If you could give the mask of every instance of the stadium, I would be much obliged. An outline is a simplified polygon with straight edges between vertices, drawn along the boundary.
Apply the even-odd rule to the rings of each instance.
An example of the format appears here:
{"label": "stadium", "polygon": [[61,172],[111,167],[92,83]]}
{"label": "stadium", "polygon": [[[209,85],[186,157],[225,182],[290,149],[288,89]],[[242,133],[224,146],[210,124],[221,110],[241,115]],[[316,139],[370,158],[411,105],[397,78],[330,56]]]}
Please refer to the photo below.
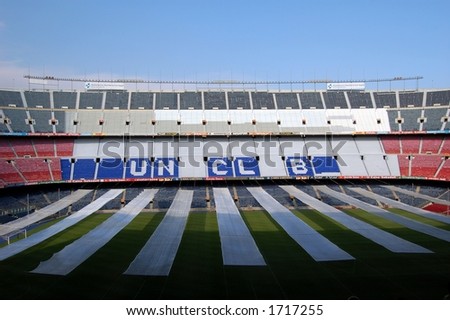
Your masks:
{"label": "stadium", "polygon": [[[450,89],[368,90],[365,85],[371,82],[418,81],[421,77],[354,81],[242,82],[229,81],[191,82],[156,82],[162,89],[132,90],[129,85],[148,85],[147,81],[115,81],[27,76],[38,88],[0,90],[0,289],[2,299],[418,299],[441,299],[450,293],[450,159],[449,119],[450,115]],[[84,82],[84,89],[62,90],[48,83]]]}

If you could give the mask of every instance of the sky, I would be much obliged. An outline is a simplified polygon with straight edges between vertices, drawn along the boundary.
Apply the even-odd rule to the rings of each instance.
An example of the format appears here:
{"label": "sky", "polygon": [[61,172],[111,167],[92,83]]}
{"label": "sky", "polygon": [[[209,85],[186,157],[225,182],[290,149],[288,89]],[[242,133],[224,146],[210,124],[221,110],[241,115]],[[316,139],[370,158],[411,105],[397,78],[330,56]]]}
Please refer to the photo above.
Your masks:
{"label": "sky", "polygon": [[[450,1],[444,0],[203,0],[137,0],[119,1],[81,0],[73,1],[51,0],[0,0],[0,88],[22,88],[27,86],[24,74],[73,78],[213,81],[218,80],[255,81],[294,81],[323,79],[334,81],[423,76],[419,83],[420,88],[450,88]],[[401,81],[393,85],[401,88],[417,86],[416,82]]]}

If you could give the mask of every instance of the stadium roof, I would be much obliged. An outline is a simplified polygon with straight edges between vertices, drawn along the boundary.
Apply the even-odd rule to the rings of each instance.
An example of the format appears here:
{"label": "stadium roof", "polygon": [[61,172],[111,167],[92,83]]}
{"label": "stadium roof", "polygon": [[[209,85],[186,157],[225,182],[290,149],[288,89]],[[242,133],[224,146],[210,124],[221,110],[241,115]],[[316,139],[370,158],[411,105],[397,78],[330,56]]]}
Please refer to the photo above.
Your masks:
{"label": "stadium roof", "polygon": [[326,83],[353,83],[362,82],[367,83],[401,81],[418,81],[424,78],[421,76],[415,76],[405,77],[399,76],[391,78],[360,79],[356,80],[343,80],[323,79],[301,80],[297,80],[259,81],[218,80],[205,81],[189,80],[155,80],[133,79],[95,79],[79,78],[61,77],[47,76],[25,75],[24,78],[31,80],[54,81],[81,82],[110,82],[133,83],[167,84],[232,84],[259,84],[266,85],[289,84],[303,84]]}

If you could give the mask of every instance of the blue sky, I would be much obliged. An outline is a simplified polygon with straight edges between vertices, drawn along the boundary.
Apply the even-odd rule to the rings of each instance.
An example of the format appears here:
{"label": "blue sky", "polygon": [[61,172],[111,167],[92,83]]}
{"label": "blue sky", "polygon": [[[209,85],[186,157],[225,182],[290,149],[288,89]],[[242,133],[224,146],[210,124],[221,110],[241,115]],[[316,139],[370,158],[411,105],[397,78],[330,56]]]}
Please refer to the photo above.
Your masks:
{"label": "blue sky", "polygon": [[450,88],[450,0],[362,0],[356,1],[304,0],[190,0],[132,0],[124,1],[0,0],[0,87],[23,86],[22,74],[50,75],[60,77],[136,78],[170,80],[207,80],[228,79],[252,81],[257,80],[305,80],[318,79],[351,80],[421,75],[425,78],[419,82],[422,88]]}

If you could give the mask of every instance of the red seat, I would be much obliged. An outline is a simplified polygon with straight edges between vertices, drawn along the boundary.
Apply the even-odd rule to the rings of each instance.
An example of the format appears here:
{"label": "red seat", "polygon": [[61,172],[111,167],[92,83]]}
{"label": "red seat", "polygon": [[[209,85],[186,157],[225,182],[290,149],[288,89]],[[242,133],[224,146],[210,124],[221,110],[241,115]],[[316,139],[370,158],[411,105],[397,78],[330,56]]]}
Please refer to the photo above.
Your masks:
{"label": "red seat", "polygon": [[73,155],[74,141],[72,138],[57,138],[59,139],[55,139],[56,150],[57,156],[69,157]]}
{"label": "red seat", "polygon": [[411,136],[403,136],[401,139],[402,153],[405,154],[417,154],[419,153],[420,143],[420,139],[419,137]]}
{"label": "red seat", "polygon": [[447,180],[450,180],[450,160],[443,160],[445,161],[444,164],[439,172],[438,171],[437,177],[439,178],[443,178]]}
{"label": "red seat", "polygon": [[427,210],[432,212],[446,214],[447,216],[450,212],[450,206],[449,206],[442,204],[431,203],[423,207],[423,209]]}
{"label": "red seat", "polygon": [[10,159],[15,157],[15,154],[8,141],[4,140],[0,140],[0,158],[3,158]]}
{"label": "red seat", "polygon": [[61,173],[61,162],[59,158],[51,158],[50,160],[49,158],[49,163],[50,169],[52,173],[53,179],[53,181],[60,181],[62,180]]}
{"label": "red seat", "polygon": [[397,136],[383,136],[381,139],[384,149],[387,154],[399,154],[400,152],[400,146],[399,137]]}
{"label": "red seat", "polygon": [[33,138],[32,141],[36,151],[38,157],[54,157],[55,153],[54,140],[49,138]]}
{"label": "red seat", "polygon": [[446,138],[444,138],[444,140],[441,151],[440,153],[444,155],[450,155],[450,138],[449,140],[446,136]]}
{"label": "red seat", "polygon": [[442,138],[436,138],[432,136],[423,136],[422,139],[422,145],[421,152],[422,154],[427,153],[437,154],[439,153],[439,149],[442,143]]}
{"label": "red seat", "polygon": [[52,181],[51,177],[48,163],[42,158],[24,158],[22,159],[16,159],[15,162],[16,167],[21,173],[28,182],[41,182]]}
{"label": "red seat", "polygon": [[5,184],[23,183],[24,181],[20,175],[14,167],[11,162],[4,160],[0,160],[0,179],[4,181]]}
{"label": "red seat", "polygon": [[411,176],[418,177],[422,177],[433,178],[442,161],[442,157],[438,155],[415,155],[411,162]]}
{"label": "red seat", "polygon": [[398,155],[398,158],[400,170],[401,176],[409,176],[409,165],[410,161],[406,155]]}
{"label": "red seat", "polygon": [[11,144],[16,153],[18,157],[30,156],[31,157],[36,157],[36,153],[34,149],[30,139],[24,138],[20,138],[18,139],[13,139],[11,140]]}

